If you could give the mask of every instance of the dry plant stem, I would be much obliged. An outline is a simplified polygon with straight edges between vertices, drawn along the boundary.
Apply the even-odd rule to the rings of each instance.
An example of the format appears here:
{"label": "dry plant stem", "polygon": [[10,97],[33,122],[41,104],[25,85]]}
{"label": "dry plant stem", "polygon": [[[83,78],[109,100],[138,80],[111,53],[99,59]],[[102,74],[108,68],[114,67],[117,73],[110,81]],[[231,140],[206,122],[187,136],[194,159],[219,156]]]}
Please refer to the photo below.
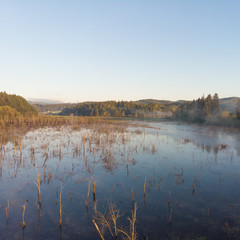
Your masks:
{"label": "dry plant stem", "polygon": [[21,139],[18,139],[18,144],[20,152],[20,158],[22,155],[22,150]]}
{"label": "dry plant stem", "polygon": [[195,186],[196,185],[192,184],[193,188],[193,192],[195,192]]}
{"label": "dry plant stem", "polygon": [[90,187],[91,181],[89,181],[88,190],[86,197],[85,204],[86,208],[88,205],[89,194],[90,192]]}
{"label": "dry plant stem", "polygon": [[130,228],[131,240],[135,240],[136,238],[136,232],[135,228],[136,218],[137,202],[136,204],[135,202],[134,211],[132,211],[132,220],[130,220]]}
{"label": "dry plant stem", "polygon": [[94,204],[94,210],[95,218],[96,220],[98,215],[97,208],[97,201],[95,201]]}
{"label": "dry plant stem", "polygon": [[8,206],[6,208],[6,221],[8,221],[9,211],[9,199],[8,202]]}
{"label": "dry plant stem", "polygon": [[100,214],[101,220],[105,223],[109,230],[113,238],[114,236],[114,235],[112,231],[111,227],[109,223],[106,219],[104,215],[101,213]]}
{"label": "dry plant stem", "polygon": [[144,189],[144,198],[145,196],[146,184],[146,176],[145,176]]}
{"label": "dry plant stem", "polygon": [[26,224],[24,220],[25,211],[26,207],[26,203],[27,203],[26,201],[25,204],[21,207],[23,207],[22,219],[22,223],[23,229],[25,228]]}
{"label": "dry plant stem", "polygon": [[131,192],[132,194],[132,202],[134,202],[133,190],[133,188]]}
{"label": "dry plant stem", "polygon": [[59,158],[61,158],[61,142],[59,145]]}
{"label": "dry plant stem", "polygon": [[135,225],[136,221],[136,217],[137,203],[135,203],[134,208],[134,210],[132,210],[132,219],[128,218],[130,222],[130,235],[129,235],[124,231],[120,229],[118,229],[118,231],[124,234],[125,236],[126,234],[127,239],[132,240],[136,240],[137,238],[136,230]]}
{"label": "dry plant stem", "polygon": [[120,216],[120,214],[118,213],[120,213],[119,209],[116,208],[116,205],[115,205],[111,203],[109,205],[109,211],[111,212],[109,212],[111,220],[112,220],[115,234],[115,236],[116,238],[118,233],[117,224],[117,220]]}
{"label": "dry plant stem", "polygon": [[93,184],[93,199],[95,203],[95,181]]}
{"label": "dry plant stem", "polygon": [[169,204],[170,204],[170,200],[171,192],[169,190],[168,203]]}
{"label": "dry plant stem", "polygon": [[38,198],[39,201],[39,205],[41,202],[41,193],[40,189],[41,181],[40,177],[41,175],[41,171],[40,173],[37,166],[36,168],[37,172],[37,176],[36,181],[33,182],[36,184],[36,185],[38,189],[38,194],[39,200]]}
{"label": "dry plant stem", "polygon": [[48,152],[47,154],[45,146],[42,146],[43,151],[44,149],[44,154],[47,159],[48,157]]}
{"label": "dry plant stem", "polygon": [[62,223],[62,206],[61,202],[62,194],[62,183],[61,185],[61,189],[59,199],[60,213],[60,218],[59,223],[61,229]]}
{"label": "dry plant stem", "polygon": [[92,220],[100,236],[102,240],[104,240],[104,238],[99,229],[99,228],[94,219]]}

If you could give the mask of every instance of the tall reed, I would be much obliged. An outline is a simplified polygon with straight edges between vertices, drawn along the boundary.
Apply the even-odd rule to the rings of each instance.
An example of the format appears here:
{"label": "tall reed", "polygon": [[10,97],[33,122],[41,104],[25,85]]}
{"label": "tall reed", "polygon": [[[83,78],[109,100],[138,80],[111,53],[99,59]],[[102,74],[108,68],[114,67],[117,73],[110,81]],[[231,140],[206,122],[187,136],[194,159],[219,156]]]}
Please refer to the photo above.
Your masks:
{"label": "tall reed", "polygon": [[41,177],[41,172],[39,172],[38,167],[36,167],[37,173],[36,181],[33,182],[36,184],[36,185],[38,189],[38,199],[40,205],[41,203],[41,192],[40,188],[41,182],[40,175]]}
{"label": "tall reed", "polygon": [[23,207],[22,218],[22,222],[23,230],[25,228],[26,224],[24,218],[26,206],[27,201],[26,203],[25,201],[25,204],[21,207]]}
{"label": "tall reed", "polygon": [[95,227],[97,230],[102,240],[105,240],[100,230],[99,229],[98,225],[97,224],[94,219],[92,220],[95,226]]}

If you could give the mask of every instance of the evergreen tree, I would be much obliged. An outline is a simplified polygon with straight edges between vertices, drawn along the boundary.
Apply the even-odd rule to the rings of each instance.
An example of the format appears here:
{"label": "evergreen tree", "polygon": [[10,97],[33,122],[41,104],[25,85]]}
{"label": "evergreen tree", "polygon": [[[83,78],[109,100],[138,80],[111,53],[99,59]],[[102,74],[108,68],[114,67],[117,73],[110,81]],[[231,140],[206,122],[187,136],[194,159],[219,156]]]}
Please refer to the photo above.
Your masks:
{"label": "evergreen tree", "polygon": [[220,113],[221,112],[220,107],[218,94],[216,92],[214,96],[213,95],[212,104],[212,114],[216,115]]}
{"label": "evergreen tree", "polygon": [[209,117],[211,115],[212,111],[212,98],[210,94],[209,94],[205,100],[204,107],[204,113],[205,117]]}

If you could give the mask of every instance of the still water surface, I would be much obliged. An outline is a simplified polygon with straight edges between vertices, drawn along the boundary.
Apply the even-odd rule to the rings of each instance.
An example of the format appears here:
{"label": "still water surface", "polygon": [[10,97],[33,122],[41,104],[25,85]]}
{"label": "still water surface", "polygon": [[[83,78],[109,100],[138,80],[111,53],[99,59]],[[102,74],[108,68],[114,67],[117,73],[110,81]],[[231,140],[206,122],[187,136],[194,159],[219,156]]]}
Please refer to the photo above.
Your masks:
{"label": "still water surface", "polygon": [[[240,239],[240,136],[239,131],[228,129],[171,123],[132,122],[127,124],[126,123],[93,125],[85,128],[74,128],[66,127],[31,130],[24,134],[17,133],[6,136],[1,135],[0,164],[0,239],[101,239],[92,221],[94,218],[106,239],[111,239],[111,235],[107,228],[104,232],[99,219],[102,212],[107,217],[110,203],[115,204],[121,215],[117,222],[118,228],[128,233],[130,224],[128,218],[132,216],[132,211],[135,201],[137,205],[137,218],[136,225],[137,239]],[[35,183],[37,175],[37,167],[40,174],[41,203],[39,203],[38,189]],[[62,214],[62,227],[59,226],[60,212],[60,198],[61,184],[63,189],[61,194]],[[26,226],[23,230],[22,221],[23,206],[26,202],[26,207],[24,218]],[[93,195],[93,185],[94,181],[96,186],[95,201]],[[91,187],[87,197],[89,182]],[[144,187],[146,177],[145,196]],[[122,239],[119,233],[118,239]]]}

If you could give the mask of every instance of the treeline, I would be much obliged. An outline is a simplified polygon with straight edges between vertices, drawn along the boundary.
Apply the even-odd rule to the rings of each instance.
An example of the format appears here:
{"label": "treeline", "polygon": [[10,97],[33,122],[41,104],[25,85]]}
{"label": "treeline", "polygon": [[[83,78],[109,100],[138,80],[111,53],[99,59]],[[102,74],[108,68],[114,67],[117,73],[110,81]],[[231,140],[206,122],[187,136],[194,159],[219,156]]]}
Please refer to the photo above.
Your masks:
{"label": "treeline", "polygon": [[123,117],[144,118],[162,118],[171,117],[176,108],[176,105],[164,104],[156,104],[158,103],[147,104],[138,102],[118,101],[120,102],[112,101],[103,102],[83,103],[79,104],[74,107],[68,108],[63,109],[59,115],[68,116],[72,114],[75,116],[92,116],[115,117]]}
{"label": "treeline", "polygon": [[240,99],[238,99],[238,103],[235,111],[230,111],[222,110],[220,106],[218,94],[212,96],[209,94],[206,98],[202,97],[192,101],[173,102],[160,104],[155,101],[150,100],[144,101],[132,102],[124,101],[88,102],[77,104],[69,105],[60,112],[59,116],[50,116],[39,114],[37,110],[30,105],[24,98],[16,95],[11,95],[4,92],[0,92],[0,128],[3,128],[12,126],[21,127],[26,126],[30,127],[49,126],[53,126],[67,124],[78,124],[87,119],[74,117],[76,116],[101,117],[117,117],[122,118],[126,117],[133,118],[153,118],[158,119],[165,118],[190,122],[197,122],[213,124],[217,125],[234,126],[240,127]]}
{"label": "treeline", "polygon": [[174,114],[174,118],[178,120],[181,120],[189,122],[210,123],[220,125],[236,125],[236,126],[240,125],[240,100],[239,102],[235,112],[234,113],[230,113],[227,111],[222,111],[221,106],[220,108],[219,98],[217,93],[215,93],[213,97],[209,94],[206,98],[204,96],[190,102],[185,102],[179,105],[177,109]]}

